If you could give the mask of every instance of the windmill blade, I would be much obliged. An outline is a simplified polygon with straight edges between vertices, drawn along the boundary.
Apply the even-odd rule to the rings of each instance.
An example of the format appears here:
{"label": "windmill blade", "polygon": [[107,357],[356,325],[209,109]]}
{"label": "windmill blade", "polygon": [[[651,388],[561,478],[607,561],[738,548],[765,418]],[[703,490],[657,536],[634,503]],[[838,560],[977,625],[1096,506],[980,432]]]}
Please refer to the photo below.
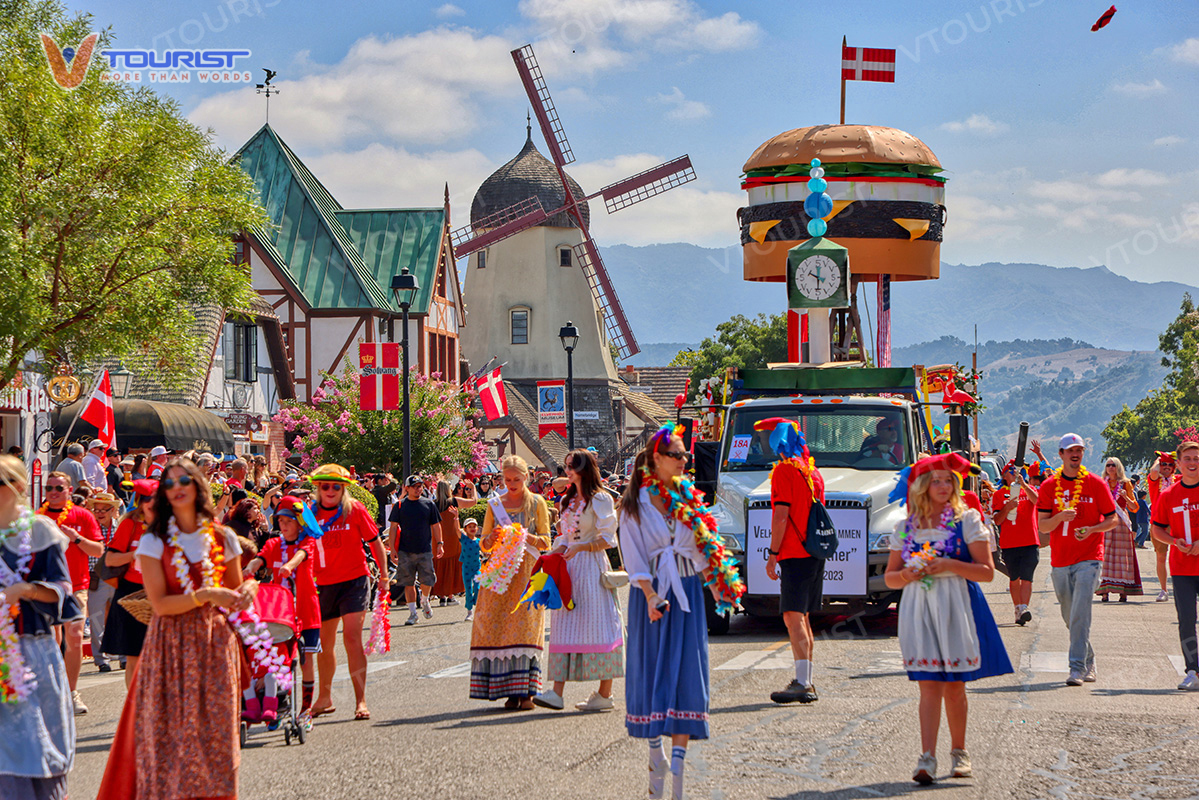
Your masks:
{"label": "windmill blade", "polygon": [[510,51],[515,65],[549,149],[554,163],[560,167],[574,162],[574,157],[540,69],[533,53],[532,44]]}
{"label": "windmill blade", "polygon": [[595,244],[589,235],[583,242],[575,246],[573,250],[591,289],[596,302],[603,314],[610,341],[616,345],[622,358],[628,358],[640,352],[639,346]]}
{"label": "windmill blade", "polygon": [[451,241],[454,248],[455,257],[464,257],[484,248],[495,242],[538,224],[549,217],[537,196],[525,200],[500,210],[476,222],[451,232]]}
{"label": "windmill blade", "polygon": [[688,155],[671,160],[629,178],[617,182],[601,189],[599,194],[603,196],[607,212],[612,213],[696,179],[695,173]]}

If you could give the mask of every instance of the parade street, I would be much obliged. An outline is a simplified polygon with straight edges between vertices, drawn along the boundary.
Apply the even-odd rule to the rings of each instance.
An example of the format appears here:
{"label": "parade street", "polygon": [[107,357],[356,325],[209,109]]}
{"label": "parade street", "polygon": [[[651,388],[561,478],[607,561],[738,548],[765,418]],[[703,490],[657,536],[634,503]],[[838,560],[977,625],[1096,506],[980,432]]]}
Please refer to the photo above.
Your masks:
{"label": "parade street", "polygon": [[[433,619],[405,628],[403,610],[393,611],[392,652],[371,658],[367,697],[373,719],[354,723],[352,693],[344,671],[334,685],[335,715],[318,720],[305,745],[284,746],[282,734],[256,726],[242,755],[241,796],[258,800],[273,798],[639,798],[645,795],[644,743],[626,736],[623,718],[623,681],[616,681],[616,712],[587,714],[571,709],[595,687],[568,683],[565,711],[513,712],[467,698],[469,629],[460,606],[433,609]],[[987,586],[987,594],[1017,673],[970,684],[968,748],[974,760],[974,779],[941,779],[930,788],[941,798],[1181,798],[1199,795],[1199,696],[1175,689],[1183,673],[1173,603],[1155,603],[1152,550],[1138,550],[1146,595],[1124,603],[1095,603],[1093,630],[1099,681],[1074,688],[1065,686],[1067,639],[1046,569],[1038,571],[1028,627],[1015,627],[1003,575]],[[871,621],[843,620],[818,625],[814,681],[821,699],[811,706],[772,704],[768,695],[788,682],[792,663],[781,621],[738,617],[729,635],[711,638],[712,739],[691,745],[688,795],[697,798],[865,798],[897,796],[922,791],[909,777],[919,747],[915,690],[901,667],[893,613]],[[69,783],[72,797],[94,797],[125,694],[120,671],[99,675],[89,662],[79,684],[91,713],[77,718],[79,749]],[[938,749],[940,777],[948,774],[948,735],[943,726]]]}

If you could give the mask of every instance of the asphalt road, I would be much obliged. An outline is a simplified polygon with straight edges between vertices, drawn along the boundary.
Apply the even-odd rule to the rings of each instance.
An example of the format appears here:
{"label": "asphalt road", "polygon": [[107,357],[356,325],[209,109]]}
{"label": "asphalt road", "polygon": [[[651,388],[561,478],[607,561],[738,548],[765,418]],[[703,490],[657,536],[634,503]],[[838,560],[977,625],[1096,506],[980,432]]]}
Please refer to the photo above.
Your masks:
{"label": "asphalt road", "polygon": [[[686,783],[690,798],[878,798],[929,790],[941,798],[1177,798],[1199,797],[1199,695],[1178,692],[1181,664],[1173,603],[1155,603],[1152,551],[1138,550],[1146,595],[1126,603],[1095,604],[1093,633],[1099,681],[1079,687],[1065,687],[1067,638],[1045,567],[1039,569],[1032,605],[1035,620],[1024,628],[1015,626],[1002,575],[986,591],[1017,673],[970,684],[969,745],[976,777],[941,781],[924,790],[909,780],[919,749],[915,687],[901,670],[894,614],[873,620],[826,620],[819,626],[814,679],[822,699],[810,706],[775,706],[768,694],[790,680],[792,666],[781,621],[738,617],[729,634],[711,639],[712,739],[691,744]],[[368,693],[373,719],[353,722],[352,692],[343,667],[334,691],[338,713],[319,720],[303,746],[258,728],[242,755],[241,797],[257,800],[369,798],[640,798],[646,793],[646,746],[625,734],[621,702],[614,713],[506,712],[497,704],[468,700],[468,627],[461,607],[434,608],[434,619],[404,628],[405,610],[393,612],[392,653],[371,658]],[[124,696],[121,672],[99,675],[88,663],[80,687],[91,712],[78,720],[78,752],[70,782],[72,798],[94,798]],[[938,756],[939,774],[948,774],[948,732],[943,726]],[[588,695],[593,686],[570,684],[566,694],[568,708]],[[623,681],[616,681],[616,697],[623,698]]]}

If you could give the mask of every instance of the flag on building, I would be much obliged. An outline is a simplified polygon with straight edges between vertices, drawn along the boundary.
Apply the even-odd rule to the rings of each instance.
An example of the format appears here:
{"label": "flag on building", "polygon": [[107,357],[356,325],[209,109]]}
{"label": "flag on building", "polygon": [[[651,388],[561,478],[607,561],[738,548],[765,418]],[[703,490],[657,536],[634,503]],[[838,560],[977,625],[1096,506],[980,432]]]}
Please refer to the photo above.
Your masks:
{"label": "flag on building", "polygon": [[566,389],[564,380],[537,381],[538,421],[538,439],[542,438],[555,431],[565,439],[568,433],[566,403],[565,397]]}
{"label": "flag on building", "polygon": [[115,424],[110,376],[106,368],[82,412],[80,418],[97,428],[98,433],[96,438],[104,442],[106,448],[114,448],[116,443]]}
{"label": "flag on building", "polygon": [[891,281],[889,275],[884,274],[879,276],[877,287],[877,309],[878,323],[876,357],[876,367],[891,367]]}
{"label": "flag on building", "polygon": [[894,82],[895,74],[896,49],[888,49],[850,47],[843,44],[842,69],[842,80],[876,81],[881,82]]}
{"label": "flag on building", "polygon": [[478,383],[479,395],[483,409],[488,421],[492,421],[501,417],[508,415],[508,406],[505,388],[502,381],[501,368],[497,367]]}
{"label": "flag on building", "polygon": [[398,343],[359,343],[360,394],[360,409],[379,411],[400,409],[402,396],[401,386],[402,370],[402,345]]}

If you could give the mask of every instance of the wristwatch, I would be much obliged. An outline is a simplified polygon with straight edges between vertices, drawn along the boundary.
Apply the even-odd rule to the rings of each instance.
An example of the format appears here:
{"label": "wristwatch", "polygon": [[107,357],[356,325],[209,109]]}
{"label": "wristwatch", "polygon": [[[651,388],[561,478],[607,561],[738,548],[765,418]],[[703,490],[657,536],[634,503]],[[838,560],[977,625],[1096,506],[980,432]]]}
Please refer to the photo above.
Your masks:
{"label": "wristwatch", "polygon": [[77,546],[79,545],[82,540],[82,537],[78,536],[76,536],[73,541],[73,543]]}
{"label": "wristwatch", "polygon": [[776,557],[780,554],[778,553],[780,552],[772,550],[768,548],[767,550],[768,554],[769,554]]}

